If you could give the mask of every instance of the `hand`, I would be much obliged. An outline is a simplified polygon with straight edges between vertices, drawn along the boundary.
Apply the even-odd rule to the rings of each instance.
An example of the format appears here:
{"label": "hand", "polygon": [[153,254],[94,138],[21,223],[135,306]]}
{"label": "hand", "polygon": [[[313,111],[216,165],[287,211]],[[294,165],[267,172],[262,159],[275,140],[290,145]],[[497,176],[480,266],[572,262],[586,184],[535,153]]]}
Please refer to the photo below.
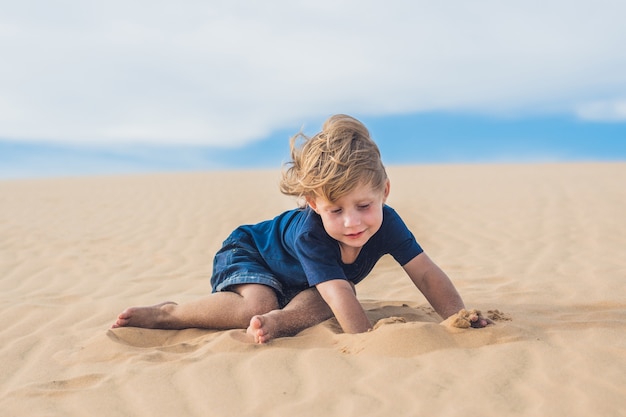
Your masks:
{"label": "hand", "polygon": [[482,328],[494,323],[488,318],[484,318],[479,310],[469,310],[462,309],[457,313],[452,315],[442,322],[441,324],[451,327],[460,328]]}
{"label": "hand", "polygon": [[487,318],[483,317],[481,312],[477,310],[471,310],[469,319],[471,327],[474,328],[482,328],[487,326],[490,324],[494,324],[493,321]]}

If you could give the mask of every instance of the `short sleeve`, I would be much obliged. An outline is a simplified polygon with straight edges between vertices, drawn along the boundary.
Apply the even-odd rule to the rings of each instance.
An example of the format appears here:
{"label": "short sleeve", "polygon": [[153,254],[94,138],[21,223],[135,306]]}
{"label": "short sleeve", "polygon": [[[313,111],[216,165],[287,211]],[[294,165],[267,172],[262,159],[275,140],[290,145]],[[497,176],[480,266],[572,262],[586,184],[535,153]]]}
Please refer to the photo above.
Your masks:
{"label": "short sleeve", "polygon": [[340,255],[339,249],[335,241],[328,236],[309,232],[301,234],[295,243],[295,250],[296,256],[300,262],[305,273],[308,282],[310,286],[314,286],[320,283],[334,279],[347,279],[344,271],[339,263]]}
{"label": "short sleeve", "polygon": [[391,255],[402,267],[416,256],[423,252],[422,248],[397,212],[388,206],[385,206],[385,220],[383,224],[384,231],[382,235],[384,240],[385,251]]}

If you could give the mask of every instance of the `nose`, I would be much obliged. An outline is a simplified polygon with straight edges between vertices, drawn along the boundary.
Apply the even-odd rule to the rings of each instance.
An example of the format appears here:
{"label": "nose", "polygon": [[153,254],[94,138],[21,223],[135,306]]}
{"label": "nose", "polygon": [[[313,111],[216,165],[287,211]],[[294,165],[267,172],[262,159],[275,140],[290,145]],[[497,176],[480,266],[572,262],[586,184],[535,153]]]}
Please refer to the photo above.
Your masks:
{"label": "nose", "polygon": [[361,218],[358,212],[354,211],[346,212],[346,213],[344,217],[344,227],[349,228],[354,227],[360,225],[361,221]]}

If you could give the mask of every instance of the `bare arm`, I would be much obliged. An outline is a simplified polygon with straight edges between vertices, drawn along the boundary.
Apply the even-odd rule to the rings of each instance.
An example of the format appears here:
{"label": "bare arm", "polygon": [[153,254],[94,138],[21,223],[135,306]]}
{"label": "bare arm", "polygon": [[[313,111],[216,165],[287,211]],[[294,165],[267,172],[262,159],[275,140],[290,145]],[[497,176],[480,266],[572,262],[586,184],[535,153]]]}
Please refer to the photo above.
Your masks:
{"label": "bare arm", "polygon": [[318,284],[316,287],[322,297],[331,309],[345,333],[360,333],[365,332],[371,329],[371,324],[364,311],[355,294],[354,289],[349,282],[341,279],[335,279]]}
{"label": "bare arm", "polygon": [[465,308],[464,304],[459,294],[453,284],[448,277],[425,253],[421,253],[410,261],[403,267],[415,285],[424,295],[431,305],[440,316],[445,319]]}

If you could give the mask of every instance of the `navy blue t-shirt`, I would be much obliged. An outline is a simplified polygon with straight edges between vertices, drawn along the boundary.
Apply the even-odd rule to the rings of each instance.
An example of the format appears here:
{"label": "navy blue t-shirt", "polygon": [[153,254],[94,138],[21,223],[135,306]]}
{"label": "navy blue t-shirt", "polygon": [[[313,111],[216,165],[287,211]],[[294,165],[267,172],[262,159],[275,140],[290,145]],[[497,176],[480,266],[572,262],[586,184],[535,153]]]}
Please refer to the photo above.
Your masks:
{"label": "navy blue t-shirt", "polygon": [[369,274],[378,260],[385,254],[391,254],[400,265],[404,265],[423,251],[399,215],[391,207],[384,205],[383,210],[383,221],[380,228],[362,248],[355,261],[350,264],[343,264],[338,242],[326,233],[320,216],[308,207],[303,209],[296,209],[285,212],[273,219],[253,225],[240,226],[237,230],[245,233],[251,237],[260,255],[270,270],[285,288],[304,288],[334,279],[346,279],[356,284]]}

